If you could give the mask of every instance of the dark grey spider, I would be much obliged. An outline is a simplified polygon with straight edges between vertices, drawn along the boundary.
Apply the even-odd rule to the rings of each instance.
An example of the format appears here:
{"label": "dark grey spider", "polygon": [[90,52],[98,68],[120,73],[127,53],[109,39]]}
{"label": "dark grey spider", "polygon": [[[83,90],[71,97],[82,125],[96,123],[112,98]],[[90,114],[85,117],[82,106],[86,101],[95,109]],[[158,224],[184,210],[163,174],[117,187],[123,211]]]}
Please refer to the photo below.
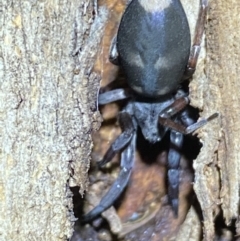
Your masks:
{"label": "dark grey spider", "polygon": [[139,125],[145,139],[152,143],[160,141],[168,130],[170,133],[170,147],[168,155],[168,192],[169,200],[177,217],[178,211],[179,176],[179,164],[181,156],[180,152],[183,142],[184,135],[193,132],[217,116],[217,113],[196,123],[189,117],[187,106],[190,103],[188,97],[181,87],[182,81],[190,78],[195,70],[200,48],[201,41],[204,29],[205,18],[207,9],[207,0],[201,0],[201,6],[193,45],[191,50],[190,32],[187,19],[185,13],[179,0],[133,0],[126,9],[121,21],[116,39],[113,42],[110,59],[115,64],[120,64],[124,71],[127,77],[127,82],[131,89],[130,91],[123,89],[116,89],[99,95],[98,104],[102,105],[119,100],[128,98],[128,102],[119,115],[119,122],[122,129],[122,133],[113,143],[99,164],[101,166],[110,161],[117,152],[121,151],[121,170],[118,177],[107,193],[96,207],[82,218],[82,222],[89,222],[111,206],[123,191],[127,184],[129,179],[134,161],[134,157],[136,145],[136,132]]}

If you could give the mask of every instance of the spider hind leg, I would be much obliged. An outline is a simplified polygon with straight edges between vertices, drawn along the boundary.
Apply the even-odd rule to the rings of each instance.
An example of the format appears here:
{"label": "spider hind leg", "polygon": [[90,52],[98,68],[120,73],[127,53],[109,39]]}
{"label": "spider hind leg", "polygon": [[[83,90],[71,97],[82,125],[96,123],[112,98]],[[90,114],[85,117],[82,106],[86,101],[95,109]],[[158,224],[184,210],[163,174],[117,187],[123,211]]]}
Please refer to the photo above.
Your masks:
{"label": "spider hind leg", "polygon": [[179,198],[178,200],[179,193],[179,174],[180,172],[179,167],[180,163],[181,155],[180,151],[183,143],[183,139],[184,135],[176,131],[172,130],[170,132],[170,148],[168,154],[168,191],[169,201],[173,209],[174,213],[177,218],[178,215]]}
{"label": "spider hind leg", "polygon": [[[113,154],[114,154],[122,148],[124,148],[121,154],[121,169],[118,177],[105,195],[101,200],[99,204],[92,210],[81,218],[81,223],[85,223],[89,222],[98,216],[107,209],[113,205],[116,200],[121,194],[128,183],[134,161],[135,150],[136,144],[136,134],[131,118],[129,114],[125,112],[120,114],[120,124],[122,124],[123,131],[122,135],[119,136],[114,143],[119,142],[123,136],[123,143],[124,143],[123,147],[119,144],[116,149],[110,147],[110,151],[106,152],[107,159],[103,160],[100,164],[104,164],[110,161]],[[125,134],[125,140],[124,138]]]}

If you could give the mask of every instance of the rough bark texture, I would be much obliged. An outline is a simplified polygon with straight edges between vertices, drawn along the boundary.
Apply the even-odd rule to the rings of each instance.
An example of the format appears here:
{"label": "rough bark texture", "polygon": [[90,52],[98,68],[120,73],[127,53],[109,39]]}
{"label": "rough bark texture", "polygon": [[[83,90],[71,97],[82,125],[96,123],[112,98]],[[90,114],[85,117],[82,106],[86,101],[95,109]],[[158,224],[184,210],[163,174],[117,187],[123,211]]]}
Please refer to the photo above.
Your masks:
{"label": "rough bark texture", "polygon": [[96,74],[91,73],[105,24],[107,13],[103,8],[99,9],[99,16],[94,18],[92,1],[37,1],[1,0],[0,5],[0,127],[1,156],[0,161],[0,241],[21,240],[66,240],[72,233],[72,201],[67,182],[69,179],[70,184],[79,186],[82,193],[87,187],[87,173],[91,149],[91,130],[98,128],[96,123],[98,116],[95,103],[99,82],[99,78]]}
{"label": "rough bark texture", "polygon": [[[222,0],[217,1],[211,0],[210,5],[206,30],[207,55],[205,67],[205,77],[199,78],[197,73],[195,76],[196,82],[193,81],[191,85],[191,96],[192,104],[203,110],[201,116],[207,116],[216,111],[220,112],[220,117],[202,129],[199,136],[203,143],[203,147],[197,159],[194,163],[195,173],[195,181],[194,188],[202,209],[204,221],[204,240],[213,240],[215,235],[214,230],[214,218],[219,212],[219,208],[222,209],[226,224],[230,224],[231,220],[238,217],[239,213],[239,156],[239,147],[240,145],[239,132],[240,121],[239,76],[238,66],[240,61],[239,48],[240,37],[239,20],[240,1],[234,0],[230,1]],[[237,234],[239,235],[238,229]]]}

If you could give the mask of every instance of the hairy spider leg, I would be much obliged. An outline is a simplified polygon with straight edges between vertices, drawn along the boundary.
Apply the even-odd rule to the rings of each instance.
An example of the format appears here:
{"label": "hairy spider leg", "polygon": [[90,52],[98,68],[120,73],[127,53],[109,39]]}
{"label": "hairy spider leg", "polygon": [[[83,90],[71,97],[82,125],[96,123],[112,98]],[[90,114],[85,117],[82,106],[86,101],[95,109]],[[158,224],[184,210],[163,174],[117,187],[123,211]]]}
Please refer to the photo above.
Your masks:
{"label": "hairy spider leg", "polygon": [[125,149],[122,151],[121,156],[121,169],[118,177],[109,190],[101,200],[98,206],[97,206],[91,211],[87,214],[82,217],[81,219],[82,223],[86,223],[92,220],[98,216],[103,212],[110,207],[111,207],[114,202],[120,195],[123,191],[127,184],[129,180],[134,162],[135,151],[136,147],[136,132],[133,127],[132,130],[132,137],[130,140],[129,145],[127,145]]}
{"label": "hairy spider leg", "polygon": [[186,67],[183,79],[190,79],[194,72],[195,72],[197,63],[201,48],[201,44],[205,26],[207,13],[208,7],[208,0],[201,0],[200,3],[200,8],[198,18],[195,29],[195,34],[189,58],[187,67]]}

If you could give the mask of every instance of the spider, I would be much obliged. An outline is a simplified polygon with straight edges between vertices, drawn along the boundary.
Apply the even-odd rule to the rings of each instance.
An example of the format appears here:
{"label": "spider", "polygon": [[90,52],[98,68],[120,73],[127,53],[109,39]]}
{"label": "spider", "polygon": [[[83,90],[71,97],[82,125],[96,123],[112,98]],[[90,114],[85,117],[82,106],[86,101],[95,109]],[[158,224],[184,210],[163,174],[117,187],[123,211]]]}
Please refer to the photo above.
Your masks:
{"label": "spider", "polygon": [[102,166],[111,161],[116,153],[121,152],[121,169],[118,177],[109,190],[94,209],[82,217],[82,222],[89,222],[111,206],[123,191],[128,182],[134,162],[134,158],[136,146],[137,130],[139,126],[145,139],[152,143],[160,141],[169,130],[170,134],[170,148],[168,154],[168,193],[169,201],[176,216],[178,215],[179,173],[179,166],[181,155],[181,149],[185,135],[193,132],[204,125],[209,121],[217,117],[217,112],[206,119],[201,120],[195,123],[190,117],[187,107],[189,103],[188,93],[183,90],[182,83],[190,78],[195,70],[200,50],[201,39],[203,34],[208,2],[204,0],[200,0],[200,7],[195,36],[191,49],[190,31],[185,13],[179,0],[132,0],[125,10],[116,37],[113,41],[110,53],[110,61],[121,66],[126,75],[130,89],[115,89],[99,95],[98,104],[102,105],[124,99],[128,99],[127,103],[119,114],[118,119],[122,132],[112,144],[98,165]]}

